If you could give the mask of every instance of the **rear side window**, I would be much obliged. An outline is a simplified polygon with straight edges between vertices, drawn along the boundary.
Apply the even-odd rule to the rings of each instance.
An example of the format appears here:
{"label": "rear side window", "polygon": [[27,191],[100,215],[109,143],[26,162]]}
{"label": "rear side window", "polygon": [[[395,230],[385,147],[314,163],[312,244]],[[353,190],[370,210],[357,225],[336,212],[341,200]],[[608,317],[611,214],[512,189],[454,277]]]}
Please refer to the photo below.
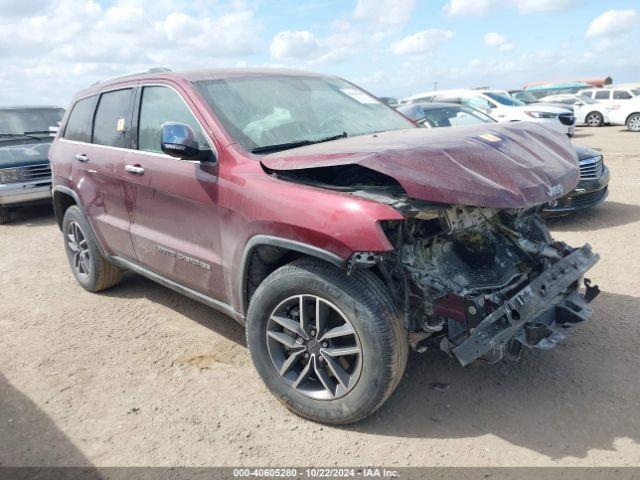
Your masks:
{"label": "rear side window", "polygon": [[633,97],[628,91],[622,90],[615,90],[613,93],[613,99],[629,99]]}
{"label": "rear side window", "polygon": [[202,151],[210,148],[196,119],[189,108],[177,92],[167,87],[157,86],[150,86],[143,89],[140,107],[138,126],[138,150],[161,153],[161,128],[164,123],[169,122],[188,124],[194,131]]}
{"label": "rear side window", "polygon": [[133,93],[133,89],[118,90],[101,94],[95,116],[93,131],[93,143],[97,144],[124,148],[129,147],[129,137],[128,133],[129,129],[129,120],[132,107]]}
{"label": "rear side window", "polygon": [[73,108],[71,112],[64,131],[64,138],[70,140],[91,143],[91,136],[92,118],[95,101],[95,95],[78,101]]}
{"label": "rear side window", "polygon": [[610,96],[610,91],[606,90],[600,90],[596,92],[595,97],[596,100],[608,100]]}

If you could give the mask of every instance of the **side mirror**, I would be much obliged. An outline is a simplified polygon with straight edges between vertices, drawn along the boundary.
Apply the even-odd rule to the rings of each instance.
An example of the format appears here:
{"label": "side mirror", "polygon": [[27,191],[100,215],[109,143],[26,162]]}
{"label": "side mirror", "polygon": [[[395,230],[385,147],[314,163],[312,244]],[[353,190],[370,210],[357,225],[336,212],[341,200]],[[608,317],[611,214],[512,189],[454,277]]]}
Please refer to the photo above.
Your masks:
{"label": "side mirror", "polygon": [[172,122],[167,122],[162,125],[161,130],[161,148],[163,152],[171,156],[178,157],[197,157],[201,153],[199,144],[194,131],[190,126],[185,124]]}

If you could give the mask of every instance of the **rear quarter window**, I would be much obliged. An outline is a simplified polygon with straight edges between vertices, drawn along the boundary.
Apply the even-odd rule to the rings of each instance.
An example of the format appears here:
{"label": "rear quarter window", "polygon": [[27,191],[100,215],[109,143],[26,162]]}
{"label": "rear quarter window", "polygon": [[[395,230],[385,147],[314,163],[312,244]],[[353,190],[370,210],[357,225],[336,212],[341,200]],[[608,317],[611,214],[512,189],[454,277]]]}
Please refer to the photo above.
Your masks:
{"label": "rear quarter window", "polygon": [[93,143],[102,145],[125,148],[129,146],[130,119],[131,115],[133,99],[133,89],[129,88],[127,89],[119,90],[103,93],[100,97],[95,116],[93,131]]}
{"label": "rear quarter window", "polygon": [[630,92],[629,92],[625,90],[615,90],[613,93],[613,99],[630,99],[633,97]]}
{"label": "rear quarter window", "polygon": [[96,97],[92,96],[79,100],[73,107],[66,125],[63,137],[69,140],[91,143],[92,118]]}

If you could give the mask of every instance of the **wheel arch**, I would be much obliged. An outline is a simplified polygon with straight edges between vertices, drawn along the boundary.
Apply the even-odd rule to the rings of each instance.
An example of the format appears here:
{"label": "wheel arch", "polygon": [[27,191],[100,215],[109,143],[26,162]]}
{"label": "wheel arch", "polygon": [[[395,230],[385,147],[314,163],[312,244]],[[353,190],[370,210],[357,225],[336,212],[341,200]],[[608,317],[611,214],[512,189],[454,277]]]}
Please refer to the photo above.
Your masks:
{"label": "wheel arch", "polygon": [[632,116],[636,115],[640,115],[640,110],[630,113],[626,118],[625,120],[625,124],[626,126]]}
{"label": "wheel arch", "polygon": [[62,229],[63,218],[67,209],[71,206],[76,205],[82,210],[84,210],[80,200],[76,192],[69,188],[57,185],[59,186],[54,186],[52,190],[54,211],[57,223],[60,229]]}
{"label": "wheel arch", "polygon": [[244,249],[240,265],[238,282],[239,302],[239,309],[242,316],[246,315],[252,295],[259,284],[271,273],[282,266],[296,259],[303,257],[314,258],[328,263],[342,269],[346,269],[347,261],[334,253],[324,249],[305,243],[289,239],[267,235],[256,235],[249,240]]}

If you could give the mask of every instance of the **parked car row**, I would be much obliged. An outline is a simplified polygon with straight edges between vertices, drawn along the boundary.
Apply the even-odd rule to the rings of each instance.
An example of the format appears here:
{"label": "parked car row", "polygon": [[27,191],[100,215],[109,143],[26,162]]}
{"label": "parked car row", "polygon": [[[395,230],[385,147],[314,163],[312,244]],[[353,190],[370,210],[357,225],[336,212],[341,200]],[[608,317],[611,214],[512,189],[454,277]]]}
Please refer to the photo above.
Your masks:
{"label": "parked car row", "polygon": [[499,122],[530,121],[542,124],[547,127],[565,134],[570,137],[574,135],[576,119],[570,108],[536,104],[528,105],[512,97],[505,92],[486,90],[457,89],[451,90],[424,92],[404,99],[402,103],[411,103],[434,102],[462,104],[476,109],[488,114]]}

